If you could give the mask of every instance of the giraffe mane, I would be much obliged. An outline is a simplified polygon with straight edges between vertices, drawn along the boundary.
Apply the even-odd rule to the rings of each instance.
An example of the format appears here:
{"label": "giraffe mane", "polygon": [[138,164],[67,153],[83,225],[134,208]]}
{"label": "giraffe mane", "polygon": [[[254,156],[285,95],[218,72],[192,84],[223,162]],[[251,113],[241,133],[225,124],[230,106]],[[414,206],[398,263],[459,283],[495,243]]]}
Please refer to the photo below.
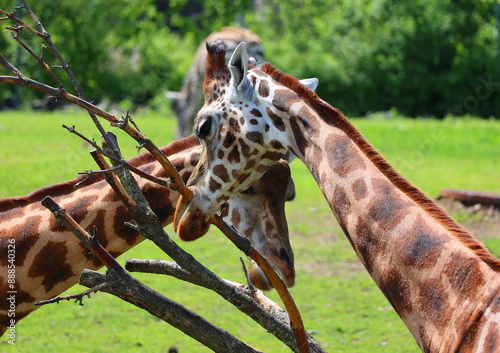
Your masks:
{"label": "giraffe mane", "polygon": [[479,258],[496,271],[500,271],[500,261],[491,254],[483,244],[476,240],[474,236],[462,227],[439,206],[419,189],[398,173],[372,145],[362,135],[347,119],[342,112],[332,106],[323,100],[313,91],[300,83],[298,79],[277,69],[269,63],[266,63],[261,66],[261,70],[270,76],[275,80],[287,87],[309,102],[323,118],[326,122],[343,130],[379,170],[398,188],[420,206],[460,241],[475,253]]}
{"label": "giraffe mane", "polygon": [[[80,188],[94,184],[104,179],[103,173],[93,174],[83,183],[75,188],[75,185],[85,179],[84,175],[61,183],[55,184],[38,189],[25,196],[21,196],[6,198],[0,200],[0,212],[5,212],[19,207],[23,207],[36,202],[40,202],[45,196],[49,195],[55,197],[70,193]],[[182,139],[174,141],[166,146],[159,149],[168,157],[181,151],[200,145],[200,140],[193,135]],[[154,156],[148,151],[128,160],[129,163],[136,167],[140,167],[156,160]]]}

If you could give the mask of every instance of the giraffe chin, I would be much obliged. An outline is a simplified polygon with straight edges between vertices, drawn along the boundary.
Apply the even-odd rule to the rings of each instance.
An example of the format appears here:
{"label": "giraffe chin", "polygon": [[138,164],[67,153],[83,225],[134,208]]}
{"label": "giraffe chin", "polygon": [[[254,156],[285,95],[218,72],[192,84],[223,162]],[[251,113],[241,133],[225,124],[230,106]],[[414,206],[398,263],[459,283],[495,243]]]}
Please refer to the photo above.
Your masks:
{"label": "giraffe chin", "polygon": [[181,196],[178,201],[174,217],[174,230],[182,241],[192,241],[197,239],[206,234],[210,226],[210,222],[205,221],[205,213],[200,209],[192,206],[188,200],[182,196]]}
{"label": "giraffe chin", "polygon": [[[274,288],[260,267],[252,260],[249,267],[249,280],[253,286],[262,291],[270,290]],[[277,270],[281,277],[286,287],[289,288],[293,287],[295,283],[295,271],[293,267],[289,267],[285,273],[283,273],[278,268]]]}

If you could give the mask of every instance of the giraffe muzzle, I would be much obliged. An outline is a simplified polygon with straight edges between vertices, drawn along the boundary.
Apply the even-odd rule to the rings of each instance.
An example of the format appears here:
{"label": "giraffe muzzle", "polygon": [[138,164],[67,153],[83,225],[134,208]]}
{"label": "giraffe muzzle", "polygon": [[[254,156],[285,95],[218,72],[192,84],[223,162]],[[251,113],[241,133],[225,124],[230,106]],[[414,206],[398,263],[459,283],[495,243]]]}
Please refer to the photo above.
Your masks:
{"label": "giraffe muzzle", "polygon": [[178,201],[174,217],[174,231],[178,234],[179,238],[185,241],[192,241],[201,237],[207,233],[210,225],[209,219],[206,218],[206,214],[195,202],[189,201],[183,196],[181,196]]}

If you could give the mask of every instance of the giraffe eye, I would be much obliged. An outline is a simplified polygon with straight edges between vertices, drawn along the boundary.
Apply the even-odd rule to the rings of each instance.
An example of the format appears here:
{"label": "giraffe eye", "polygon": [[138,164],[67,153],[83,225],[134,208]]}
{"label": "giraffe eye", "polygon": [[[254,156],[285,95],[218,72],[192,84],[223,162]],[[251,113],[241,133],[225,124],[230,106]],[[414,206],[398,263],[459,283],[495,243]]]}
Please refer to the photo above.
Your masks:
{"label": "giraffe eye", "polygon": [[208,117],[206,118],[200,122],[199,126],[196,132],[197,137],[201,139],[205,139],[206,137],[210,135],[212,128],[212,117]]}

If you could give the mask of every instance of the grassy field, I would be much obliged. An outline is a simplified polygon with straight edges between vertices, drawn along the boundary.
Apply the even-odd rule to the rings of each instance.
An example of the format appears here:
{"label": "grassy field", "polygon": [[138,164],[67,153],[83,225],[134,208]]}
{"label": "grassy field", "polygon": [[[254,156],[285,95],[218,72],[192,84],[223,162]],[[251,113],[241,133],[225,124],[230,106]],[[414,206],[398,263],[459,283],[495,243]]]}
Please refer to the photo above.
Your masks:
{"label": "grassy field", "polygon": [[[297,282],[291,292],[302,314],[305,326],[329,352],[419,352],[418,347],[404,325],[364,269],[337,224],[313,179],[299,160],[292,165],[297,189],[297,199],[286,206],[296,262]],[[373,120],[353,119],[354,123],[396,169],[434,198],[443,187],[500,192],[500,122],[469,119],[440,121],[378,118]],[[113,351],[136,352],[167,352],[170,346],[177,346],[181,353],[209,351],[182,333],[132,306],[106,294],[98,293],[82,307],[68,302],[41,308],[17,324],[17,344],[14,350],[1,339],[0,352],[106,352]],[[75,125],[78,131],[97,139],[98,135],[88,116],[80,113],[35,114],[7,113],[1,112],[0,120],[0,198],[25,194],[42,186],[75,177],[76,172],[96,168],[88,154],[89,146],[61,128],[62,124]],[[210,292],[170,278],[136,274],[145,283],[209,319],[257,348],[267,352],[289,352],[286,347],[245,316]],[[239,267],[238,252],[217,231],[211,231],[208,235],[193,243],[182,243],[183,247],[220,276],[236,281],[244,281]],[[133,116],[143,132],[159,145],[167,144],[174,136],[175,120],[161,116]],[[118,259],[123,263],[128,257],[147,258],[167,258],[150,243],[145,242]],[[130,157],[136,154],[134,141],[118,130],[118,138],[125,155]],[[500,237],[484,239],[494,254],[500,254]],[[84,287],[74,287],[69,292],[80,292]],[[268,295],[279,304],[279,298],[273,293]],[[175,240],[173,230],[168,226],[167,230]]]}

